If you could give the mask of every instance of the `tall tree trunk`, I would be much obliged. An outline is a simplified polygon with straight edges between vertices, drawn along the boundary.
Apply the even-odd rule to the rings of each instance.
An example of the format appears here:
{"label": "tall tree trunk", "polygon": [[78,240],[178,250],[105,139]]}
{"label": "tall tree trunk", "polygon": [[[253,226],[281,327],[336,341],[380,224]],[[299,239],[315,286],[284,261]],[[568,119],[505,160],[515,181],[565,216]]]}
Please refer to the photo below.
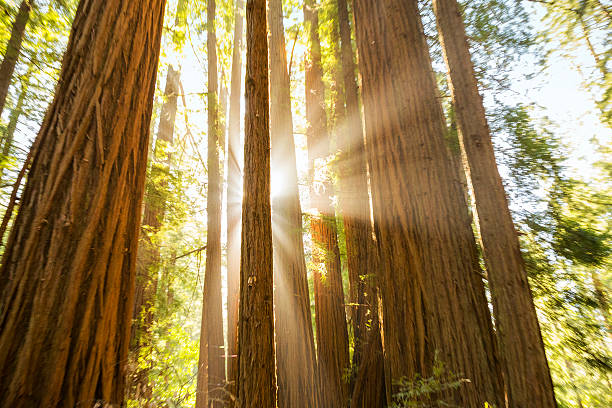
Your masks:
{"label": "tall tree trunk", "polygon": [[241,267],[239,313],[239,350],[238,396],[240,408],[274,408],[276,404],[276,390],[273,301],[273,264],[270,195],[270,149],[268,79],[268,50],[265,0],[246,0],[247,46],[246,96],[243,209],[242,216]]}
{"label": "tall tree trunk", "polygon": [[90,404],[98,400],[119,405],[123,399],[126,360],[130,335],[136,257],[147,156],[149,127],[165,5],[164,0],[93,0],[79,3],[56,94],[34,144],[30,170],[17,216],[4,253],[0,275],[0,405],[15,407],[73,407],[82,402]]}
{"label": "tall tree trunk", "polygon": [[[144,210],[137,255],[131,350],[134,354],[134,358],[138,358],[139,350],[150,342],[150,330],[155,317],[152,310],[155,304],[155,298],[157,293],[160,256],[158,244],[152,241],[151,237],[159,232],[165,215],[165,203],[167,192],[171,157],[169,151],[173,143],[174,128],[177,106],[180,72],[175,70],[171,64],[168,69],[164,94],[165,100],[162,106],[160,120],[150,173],[150,177],[156,184],[151,183],[145,191]],[[150,399],[152,390],[148,382],[149,367],[145,369],[136,369],[128,381],[135,398],[144,397]]]}
{"label": "tall tree trunk", "polygon": [[244,11],[244,0],[237,0],[235,5],[234,18],[235,19],[231,79],[230,104],[229,110],[228,149],[227,155],[228,165],[227,190],[227,241],[228,331],[228,386],[226,398],[228,406],[233,406],[237,392],[237,378],[238,368],[237,349],[238,315],[240,276],[240,250],[242,186],[242,178],[241,167],[243,160],[241,150],[240,132],[242,89],[242,46]]}
{"label": "tall tree trunk", "polygon": [[491,290],[496,323],[497,338],[499,342],[510,407],[522,407],[534,405],[541,407],[556,407],[552,382],[547,362],[535,308],[527,280],[527,275],[516,232],[510,212],[502,181],[497,168],[491,137],[472,64],[462,16],[456,0],[434,0],[434,10],[436,15],[443,52],[448,71],[449,83],[458,124],[460,145],[467,160],[467,170],[474,194],[475,208],[484,258]]}
{"label": "tall tree trunk", "polygon": [[303,407],[316,407],[315,367],[316,363],[307,276],[302,237],[302,215],[299,197],[295,147],[294,143],[290,89],[290,79],[287,69],[287,61],[283,21],[282,0],[269,0],[270,50],[270,84],[271,160],[274,171],[273,181],[279,185],[272,188],[275,193],[272,198],[275,284],[275,325],[278,389],[278,404],[280,408]]}
{"label": "tall tree trunk", "polygon": [[[28,84],[24,81],[16,105],[11,111],[9,117],[9,121],[2,139],[2,150],[0,154],[0,159],[4,160],[8,159],[11,149],[13,145],[15,132],[20,118],[23,112],[23,107],[27,93]],[[0,168],[0,184],[2,184],[2,179],[4,175],[5,168]]]}
{"label": "tall tree trunk", "polygon": [[320,42],[318,32],[318,10],[313,0],[307,0],[304,6],[304,18],[307,25],[310,47],[310,59],[307,63],[305,77],[308,157],[310,174],[313,184],[311,191],[311,205],[319,213],[313,215],[311,221],[313,248],[315,310],[316,314],[319,400],[320,407],[339,407],[346,406],[348,401],[348,386],[343,377],[349,365],[348,339],[342,282],[340,259],[334,210],[331,204],[332,186],[327,175],[320,175],[326,172],[326,161],[329,155],[329,141],[327,129],[321,59]]}
{"label": "tall tree trunk", "polygon": [[[377,313],[374,286],[375,268],[375,249],[371,225],[365,148],[356,76],[356,70],[353,55],[347,0],[337,0],[342,73],[346,109],[344,117],[340,119],[340,127],[338,137],[339,160],[338,161],[340,188],[340,208],[342,212],[346,237],[347,259],[351,295],[350,302],[356,306],[352,317],[355,343],[353,358],[353,367],[359,367],[368,336],[368,320],[377,320]],[[373,355],[382,357],[382,350]]]}
{"label": "tall tree trunk", "polygon": [[207,209],[208,219],[206,265],[204,284],[202,320],[200,342],[200,353],[198,369],[196,408],[215,407],[221,407],[224,395],[225,379],[225,367],[222,300],[221,287],[221,216],[222,182],[219,158],[220,137],[216,41],[215,24],[216,5],[214,0],[208,0],[207,5],[207,33],[208,79],[207,101],[208,105],[208,184]]}
{"label": "tall tree trunk", "polygon": [[386,356],[387,384],[402,378],[415,381],[417,375],[426,378],[432,376],[436,357],[445,364],[447,370],[471,381],[455,389],[444,390],[434,397],[461,406],[483,406],[485,402],[502,407],[503,389],[496,359],[495,345],[468,212],[457,171],[449,157],[444,137],[446,130],[416,1],[390,0],[383,2],[355,0],[354,9],[363,91],[368,160],[370,170],[374,218],[380,258],[381,276],[380,280],[383,314],[383,344]]}
{"label": "tall tree trunk", "polygon": [[30,12],[34,5],[34,0],[22,0],[12,27],[11,35],[8,43],[4,57],[0,66],[0,117],[4,108],[14,70],[21,50],[25,29],[30,17]]}

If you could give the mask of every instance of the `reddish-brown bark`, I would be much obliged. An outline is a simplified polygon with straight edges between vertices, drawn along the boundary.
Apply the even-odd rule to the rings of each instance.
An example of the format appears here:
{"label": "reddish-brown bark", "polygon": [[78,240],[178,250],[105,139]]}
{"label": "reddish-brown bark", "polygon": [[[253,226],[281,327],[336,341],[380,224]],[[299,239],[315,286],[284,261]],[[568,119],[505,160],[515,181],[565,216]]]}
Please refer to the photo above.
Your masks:
{"label": "reddish-brown bark", "polygon": [[307,25],[309,41],[309,59],[307,63],[305,76],[307,132],[309,171],[313,186],[310,193],[311,205],[317,213],[312,215],[311,221],[313,248],[315,313],[318,369],[319,407],[339,407],[346,406],[348,402],[348,385],[344,377],[349,365],[348,339],[342,282],[340,256],[338,245],[335,215],[331,202],[333,188],[327,176],[323,174],[321,180],[314,179],[326,171],[326,161],[329,155],[329,141],[327,128],[321,60],[320,40],[318,35],[319,23],[318,10],[313,0],[308,0],[304,6],[304,18]]}
{"label": "reddish-brown bark", "polygon": [[549,407],[556,406],[551,378],[535,309],[528,283],[526,270],[502,181],[497,168],[491,137],[472,64],[462,16],[456,0],[434,0],[434,6],[443,53],[448,70],[449,83],[458,125],[460,146],[467,161],[467,171],[474,195],[475,211],[488,278],[490,285],[496,322],[496,331],[504,370],[509,406],[515,408],[528,406]]}
{"label": "reddish-brown bark", "polygon": [[18,213],[3,256],[0,285],[0,405],[15,407],[71,407],[103,401],[119,405],[123,399],[126,360],[130,335],[136,256],[147,155],[149,128],[165,2],[161,0],[92,0],[81,2],[77,11],[56,94],[34,144],[30,169]]}
{"label": "reddish-brown bark", "polygon": [[243,408],[274,408],[276,404],[276,390],[273,301],[273,264],[270,197],[270,152],[268,74],[268,50],[265,0],[246,0],[247,49],[246,98],[243,202],[242,223],[239,337],[238,407]]}
{"label": "reddish-brown bark", "polygon": [[437,397],[460,406],[483,406],[485,402],[503,406],[503,390],[496,358],[495,345],[468,212],[458,173],[449,156],[444,137],[446,130],[416,0],[389,0],[382,2],[355,0],[354,7],[366,128],[368,164],[370,169],[373,209],[381,271],[380,283],[383,314],[383,343],[388,384],[403,377],[412,380],[418,375],[430,378],[436,355],[445,364],[448,370],[470,380],[455,390],[446,390]]}
{"label": "reddish-brown bark", "polygon": [[[337,0],[342,77],[345,111],[339,110],[338,146],[339,152],[338,163],[340,191],[340,209],[342,213],[346,239],[347,260],[350,288],[350,303],[353,304],[351,317],[354,334],[353,366],[356,371],[361,363],[361,357],[370,337],[368,327],[379,327],[374,321],[378,320],[375,294],[376,256],[371,221],[365,147],[356,77],[356,70],[352,45],[347,0]],[[382,357],[382,349],[369,357]],[[372,378],[374,388],[379,380]]]}
{"label": "reddish-brown bark", "polygon": [[215,24],[216,4],[214,0],[208,0],[207,5],[207,35],[208,79],[207,101],[208,119],[208,181],[207,210],[208,218],[206,264],[203,293],[203,306],[200,343],[200,353],[198,365],[196,408],[215,407],[221,407],[224,396],[225,378],[225,357],[223,331],[223,321],[221,283],[221,215],[222,181],[219,157],[220,139],[221,133],[219,115],[217,59]]}

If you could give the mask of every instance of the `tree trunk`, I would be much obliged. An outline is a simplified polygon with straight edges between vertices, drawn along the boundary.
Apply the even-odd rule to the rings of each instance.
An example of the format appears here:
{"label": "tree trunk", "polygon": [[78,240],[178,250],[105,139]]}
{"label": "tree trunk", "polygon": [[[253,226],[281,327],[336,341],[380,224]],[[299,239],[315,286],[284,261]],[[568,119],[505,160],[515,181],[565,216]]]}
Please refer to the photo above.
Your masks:
{"label": "tree trunk", "polygon": [[385,383],[384,360],[380,330],[378,319],[375,318],[368,333],[369,337],[364,342],[362,349],[363,357],[358,369],[354,384],[350,407],[353,408],[381,408],[387,406],[385,391],[386,388]]}
{"label": "tree trunk", "polygon": [[[357,84],[355,74],[356,70],[353,55],[347,0],[337,0],[342,72],[346,108],[344,117],[340,119],[338,138],[339,159],[338,163],[340,187],[340,208],[342,213],[346,237],[347,259],[350,287],[350,301],[353,305],[352,319],[355,343],[353,358],[353,367],[358,368],[361,362],[361,357],[369,337],[368,321],[378,320],[374,287],[375,267],[375,248],[372,234],[365,148]],[[382,356],[381,349],[371,356]]]}
{"label": "tree trunk", "polygon": [[5,250],[0,275],[0,405],[15,407],[73,407],[80,403],[91,405],[97,400],[120,405],[124,396],[125,366],[130,336],[136,257],[147,156],[149,127],[165,5],[164,0],[92,0],[81,2],[77,10],[55,97],[34,144],[30,170],[18,213]]}
{"label": "tree trunk", "polygon": [[21,51],[22,41],[23,41],[25,29],[30,17],[30,12],[34,5],[34,0],[22,0],[12,27],[11,34],[2,63],[0,65],[0,117],[4,108],[14,70]]}
{"label": "tree trunk", "polygon": [[319,403],[321,407],[342,407],[348,404],[348,386],[343,377],[349,365],[348,336],[346,322],[340,260],[334,210],[331,204],[332,186],[327,176],[323,174],[327,171],[327,161],[329,154],[329,145],[322,73],[320,43],[318,32],[318,10],[313,0],[305,1],[304,18],[307,25],[310,47],[310,59],[307,63],[305,77],[308,157],[310,175],[313,185],[311,189],[311,205],[318,214],[313,214],[311,221],[313,248],[315,309],[316,314],[318,369]]}
{"label": "tree trunk", "polygon": [[208,84],[207,96],[208,110],[208,184],[207,209],[208,219],[206,265],[204,284],[202,320],[200,342],[200,355],[198,369],[196,408],[215,407],[221,407],[224,395],[225,379],[225,359],[223,331],[223,319],[221,285],[221,216],[222,182],[219,158],[220,138],[217,66],[217,58],[215,24],[216,5],[214,0],[208,0],[207,5],[207,28]]}
{"label": "tree trunk", "polygon": [[228,163],[227,192],[227,245],[228,327],[228,386],[226,398],[227,403],[230,407],[234,404],[237,393],[237,378],[238,368],[237,349],[238,315],[240,276],[240,249],[242,186],[242,175],[241,168],[243,160],[240,149],[241,145],[240,134],[242,83],[242,46],[244,11],[244,0],[236,0],[235,13],[234,40],[232,62],[230,102],[229,112],[228,147],[227,157]]}
{"label": "tree trunk", "polygon": [[269,0],[270,56],[270,81],[271,103],[270,108],[271,158],[274,175],[273,195],[272,199],[275,284],[275,325],[278,389],[278,404],[280,408],[303,407],[316,407],[315,370],[315,359],[314,344],[307,276],[302,237],[302,215],[299,197],[295,147],[294,143],[290,89],[290,79],[288,74],[281,0]]}
{"label": "tree trunk", "polygon": [[431,396],[460,406],[472,407],[483,406],[485,402],[502,407],[503,389],[496,359],[495,345],[469,217],[458,173],[449,157],[444,137],[446,130],[416,1],[390,0],[383,2],[355,0],[354,9],[362,81],[368,158],[381,271],[380,281],[383,313],[383,343],[388,384],[403,378],[413,382],[418,375],[425,379],[434,375],[433,369],[436,358],[445,364],[446,375],[455,374],[471,380],[455,389],[448,389]]}
{"label": "tree trunk", "polygon": [[[152,309],[155,305],[155,299],[157,291],[160,259],[158,244],[152,241],[151,237],[159,232],[165,215],[165,203],[168,187],[168,181],[171,157],[169,151],[173,143],[174,128],[177,106],[180,73],[169,64],[164,94],[165,100],[162,106],[157,138],[155,145],[150,173],[150,179],[154,181],[148,187],[145,193],[144,208],[136,265],[136,275],[131,346],[131,350],[134,354],[134,358],[138,359],[139,350],[150,342],[150,330],[155,316]],[[137,399],[142,396],[148,399],[152,396],[152,390],[148,383],[148,375],[149,367],[145,369],[136,369],[129,380],[131,391]]]}
{"label": "tree trunk", "polygon": [[555,407],[554,391],[535,309],[528,283],[526,270],[502,181],[497,168],[494,151],[482,101],[477,85],[462,17],[456,0],[433,0],[444,57],[448,69],[449,83],[458,124],[460,145],[467,160],[467,170],[474,194],[475,208],[486,268],[491,289],[497,332],[510,407],[522,407],[534,405],[541,407]]}
{"label": "tree trunk", "polygon": [[[25,81],[22,84],[22,88],[19,95],[16,106],[11,111],[9,117],[9,121],[2,139],[2,149],[0,157],[1,160],[7,160],[10,154],[14,139],[15,132],[20,118],[23,112],[23,107],[27,93],[28,85]],[[3,166],[0,170],[0,184],[2,184],[2,179],[4,175],[5,168]]]}
{"label": "tree trunk", "polygon": [[247,56],[246,91],[244,187],[243,197],[239,317],[239,348],[238,399],[240,408],[274,408],[276,404],[276,390],[273,301],[273,264],[270,195],[270,154],[267,33],[265,0],[247,0],[246,11],[247,33]]}

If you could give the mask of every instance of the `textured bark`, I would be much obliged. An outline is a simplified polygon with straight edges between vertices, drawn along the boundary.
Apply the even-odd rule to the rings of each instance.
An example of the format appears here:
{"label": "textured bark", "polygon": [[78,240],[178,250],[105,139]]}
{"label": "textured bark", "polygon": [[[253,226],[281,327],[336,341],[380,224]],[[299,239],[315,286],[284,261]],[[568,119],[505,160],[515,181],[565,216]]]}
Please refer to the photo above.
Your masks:
{"label": "textured bark", "polygon": [[518,408],[527,406],[556,407],[552,382],[547,362],[535,308],[527,279],[527,275],[516,232],[509,209],[502,181],[497,168],[491,137],[472,64],[462,16],[456,0],[433,0],[444,57],[448,69],[449,83],[458,125],[460,145],[467,160],[467,172],[474,196],[475,210],[492,297],[499,345],[506,384],[509,406]]}
{"label": "textured bark", "polygon": [[26,26],[29,20],[31,10],[34,5],[34,0],[22,0],[12,27],[11,34],[2,63],[0,65],[0,116],[2,115],[14,70],[20,54],[23,39]]}
{"label": "textured bark", "polygon": [[[348,9],[346,0],[337,0],[343,87],[345,99],[345,115],[340,120],[338,139],[339,158],[338,162],[340,189],[340,208],[342,213],[346,238],[347,259],[350,287],[350,301],[353,306],[352,320],[355,343],[353,358],[353,367],[359,367],[364,348],[368,338],[368,321],[377,319],[375,292],[373,289],[376,264],[375,249],[371,225],[365,147],[358,93],[358,88],[355,75],[356,68],[354,63]],[[373,355],[382,357],[382,350]]]}
{"label": "textured bark", "polygon": [[333,189],[328,177],[320,174],[326,171],[326,161],[329,155],[329,145],[322,73],[320,43],[318,32],[318,12],[313,0],[305,1],[304,15],[309,37],[310,54],[305,73],[307,136],[309,171],[313,186],[311,190],[311,205],[318,212],[312,216],[311,222],[313,246],[315,317],[317,332],[318,381],[319,391],[319,406],[338,408],[348,404],[348,386],[343,377],[349,365],[348,337],[344,304],[340,259],[334,210],[331,204]]}
{"label": "textured bark", "polygon": [[227,192],[227,245],[228,327],[228,386],[226,400],[228,405],[233,406],[237,392],[236,388],[238,367],[237,350],[238,315],[240,276],[240,249],[242,186],[242,175],[241,168],[243,160],[241,150],[240,132],[242,89],[242,46],[244,11],[244,0],[237,0],[235,7],[234,43],[233,47],[229,114],[228,145],[227,159],[228,163]]}
{"label": "textured bark", "polygon": [[242,216],[241,266],[239,317],[239,343],[238,404],[240,408],[274,408],[276,404],[276,390],[273,301],[273,265],[270,198],[270,154],[267,33],[265,0],[246,0],[247,49],[246,94],[243,209]]}
{"label": "textured bark", "polygon": [[374,218],[380,259],[381,275],[380,281],[383,313],[383,343],[388,384],[403,377],[413,381],[416,375],[431,377],[436,354],[450,372],[471,380],[455,390],[448,390],[435,397],[460,406],[483,406],[485,401],[502,407],[503,390],[497,364],[494,340],[469,217],[457,170],[449,158],[444,136],[446,131],[416,1],[392,0],[382,2],[355,0],[354,7],[366,128],[368,162],[370,171]]}
{"label": "textured bark", "polygon": [[222,181],[219,158],[220,140],[221,134],[219,116],[216,39],[215,26],[216,5],[214,0],[208,0],[207,5],[207,40],[208,74],[207,105],[208,115],[208,181],[207,210],[208,218],[206,264],[203,294],[203,305],[197,387],[196,408],[213,407],[221,407],[224,396],[225,378],[225,357],[223,331],[223,319],[221,285],[221,215]]}
{"label": "textured bark", "polygon": [[378,320],[374,320],[373,326],[369,332],[369,336],[363,347],[363,357],[355,381],[354,389],[351,398],[350,408],[381,408],[386,406],[384,360],[380,330]]}
{"label": "textured bark", "polygon": [[3,256],[0,285],[0,405],[15,407],[70,407],[88,405],[100,400],[115,404],[123,402],[125,367],[130,335],[136,256],[147,155],[149,127],[165,5],[164,0],[92,0],[81,2],[77,10],[55,97],[34,144],[30,170],[18,213]]}
{"label": "textured bark", "polygon": [[281,0],[269,0],[268,23],[270,30],[269,46],[271,103],[270,108],[271,160],[275,181],[279,183],[272,202],[275,285],[275,325],[278,391],[278,405],[283,408],[316,406],[315,371],[315,359],[314,344],[307,276],[302,237],[302,215],[298,189],[298,182],[292,118],[290,88],[290,79],[288,74]]}

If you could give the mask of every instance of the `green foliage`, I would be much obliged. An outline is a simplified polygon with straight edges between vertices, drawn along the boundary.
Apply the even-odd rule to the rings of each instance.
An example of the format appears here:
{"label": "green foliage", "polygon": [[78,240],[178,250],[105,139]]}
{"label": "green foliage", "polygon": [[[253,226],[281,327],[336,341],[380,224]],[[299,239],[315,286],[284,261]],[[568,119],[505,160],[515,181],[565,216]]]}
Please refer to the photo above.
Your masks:
{"label": "green foliage", "polygon": [[418,374],[412,379],[404,377],[394,382],[398,390],[393,396],[393,401],[390,408],[413,408],[446,407],[457,407],[444,399],[447,399],[443,397],[471,380],[465,378],[448,370],[438,356],[436,351],[431,377],[423,377]]}

